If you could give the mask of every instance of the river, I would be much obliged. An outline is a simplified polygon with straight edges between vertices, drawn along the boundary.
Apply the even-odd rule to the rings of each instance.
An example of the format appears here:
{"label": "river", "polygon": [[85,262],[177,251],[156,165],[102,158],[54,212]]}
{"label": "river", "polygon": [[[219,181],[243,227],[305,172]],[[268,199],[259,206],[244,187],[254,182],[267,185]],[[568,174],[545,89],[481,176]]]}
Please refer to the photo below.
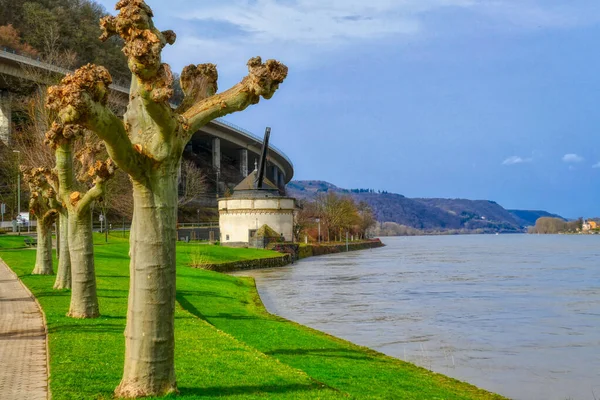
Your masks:
{"label": "river", "polygon": [[284,268],[243,272],[255,278],[261,298],[270,312],[339,337],[518,400],[600,400],[600,236],[483,235],[479,236],[443,236],[384,238],[385,248],[310,258]]}

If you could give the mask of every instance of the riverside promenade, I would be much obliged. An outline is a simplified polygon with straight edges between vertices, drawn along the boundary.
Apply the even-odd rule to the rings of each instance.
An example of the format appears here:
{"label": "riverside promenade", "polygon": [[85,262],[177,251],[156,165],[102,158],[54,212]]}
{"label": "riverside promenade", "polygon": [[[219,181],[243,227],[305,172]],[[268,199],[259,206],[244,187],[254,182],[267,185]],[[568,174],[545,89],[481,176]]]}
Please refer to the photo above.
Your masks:
{"label": "riverside promenade", "polygon": [[43,316],[36,300],[4,262],[0,258],[0,400],[44,400],[48,398],[47,335]]}

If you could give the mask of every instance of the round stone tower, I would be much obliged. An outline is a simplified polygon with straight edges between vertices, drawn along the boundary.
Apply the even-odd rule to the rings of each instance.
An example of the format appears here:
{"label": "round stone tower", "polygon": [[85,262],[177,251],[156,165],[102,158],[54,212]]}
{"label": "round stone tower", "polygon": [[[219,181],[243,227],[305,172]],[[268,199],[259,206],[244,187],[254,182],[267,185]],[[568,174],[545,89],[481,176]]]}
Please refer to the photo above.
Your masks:
{"label": "round stone tower", "polygon": [[221,245],[235,247],[247,247],[252,243],[256,233],[260,228],[266,225],[281,235],[283,241],[293,242],[294,213],[296,206],[295,199],[280,195],[279,190],[276,185],[264,178],[261,185],[257,185],[259,173],[257,168],[235,187],[232,196],[218,200]]}

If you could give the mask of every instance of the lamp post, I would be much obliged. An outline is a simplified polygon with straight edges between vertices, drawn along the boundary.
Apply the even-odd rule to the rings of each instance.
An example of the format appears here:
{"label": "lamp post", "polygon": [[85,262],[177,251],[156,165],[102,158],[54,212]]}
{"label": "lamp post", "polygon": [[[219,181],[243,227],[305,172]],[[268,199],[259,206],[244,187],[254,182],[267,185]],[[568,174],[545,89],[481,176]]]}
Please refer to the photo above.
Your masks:
{"label": "lamp post", "polygon": [[318,223],[318,243],[322,242],[321,241],[321,231],[320,222],[320,218],[316,218],[316,222]]}
{"label": "lamp post", "polygon": [[13,150],[13,153],[17,153],[17,194],[18,192],[17,199],[17,208],[18,212],[17,221],[17,228],[18,234],[20,237],[20,231],[19,220],[21,212],[21,194],[20,171],[19,167],[20,163],[20,151],[18,150]]}

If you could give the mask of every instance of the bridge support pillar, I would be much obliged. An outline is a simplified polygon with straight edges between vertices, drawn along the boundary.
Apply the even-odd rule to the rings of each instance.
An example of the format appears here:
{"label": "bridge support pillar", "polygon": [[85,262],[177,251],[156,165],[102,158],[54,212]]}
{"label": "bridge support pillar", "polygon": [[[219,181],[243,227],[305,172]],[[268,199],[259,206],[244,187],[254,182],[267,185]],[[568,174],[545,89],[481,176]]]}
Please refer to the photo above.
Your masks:
{"label": "bridge support pillar", "polygon": [[221,148],[220,139],[218,138],[212,138],[212,165],[215,170],[220,171],[221,167]]}
{"label": "bridge support pillar", "polygon": [[248,171],[248,150],[246,149],[240,149],[239,152],[239,161],[240,173],[241,173],[243,177],[247,177],[249,172]]}
{"label": "bridge support pillar", "polygon": [[6,146],[10,146],[12,140],[11,129],[12,116],[11,103],[11,94],[8,92],[0,92],[0,141],[4,143]]}
{"label": "bridge support pillar", "polygon": [[283,171],[279,171],[278,182],[278,186],[283,189],[284,187],[285,189],[285,175]]}
{"label": "bridge support pillar", "polygon": [[272,166],[271,169],[270,179],[275,186],[278,186],[278,170],[276,166]]}

